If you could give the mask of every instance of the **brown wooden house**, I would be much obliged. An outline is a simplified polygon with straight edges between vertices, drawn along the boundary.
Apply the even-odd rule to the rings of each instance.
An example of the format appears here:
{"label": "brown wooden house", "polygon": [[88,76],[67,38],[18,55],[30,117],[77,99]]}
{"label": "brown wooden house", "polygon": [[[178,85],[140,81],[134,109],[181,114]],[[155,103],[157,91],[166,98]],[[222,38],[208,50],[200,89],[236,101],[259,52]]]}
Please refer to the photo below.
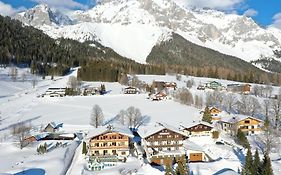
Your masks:
{"label": "brown wooden house", "polygon": [[183,126],[182,124],[182,129],[188,136],[193,137],[208,136],[212,136],[212,132],[211,132],[213,128],[214,127],[210,124],[206,122],[201,121],[199,122],[195,122],[187,126]]}
{"label": "brown wooden house", "polygon": [[168,161],[170,162],[174,160],[174,159],[178,159],[182,156],[185,156],[185,153],[183,145],[183,141],[187,139],[188,138],[186,134],[182,132],[177,129],[167,125],[158,123],[157,125],[152,127],[141,129],[139,131],[139,135],[141,136],[142,140],[142,145],[150,162],[153,162],[159,164],[163,164],[168,163],[164,161]]}
{"label": "brown wooden house", "polygon": [[102,157],[106,156],[108,157],[112,156],[123,157],[127,157],[129,154],[129,145],[130,141],[133,136],[130,130],[128,129],[122,128],[115,128],[111,126],[109,127],[102,127],[97,129],[92,132],[95,134],[90,134],[89,143],[89,154],[92,156],[98,157]]}

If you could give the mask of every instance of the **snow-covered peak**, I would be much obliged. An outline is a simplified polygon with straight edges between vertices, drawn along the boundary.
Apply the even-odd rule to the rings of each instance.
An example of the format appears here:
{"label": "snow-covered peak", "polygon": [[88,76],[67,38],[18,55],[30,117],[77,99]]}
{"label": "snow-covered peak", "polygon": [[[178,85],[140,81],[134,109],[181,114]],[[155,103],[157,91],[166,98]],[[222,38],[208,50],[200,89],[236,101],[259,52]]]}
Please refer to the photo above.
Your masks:
{"label": "snow-covered peak", "polygon": [[[265,29],[256,24],[253,19],[242,15],[232,14],[210,9],[190,9],[185,7],[181,4],[181,0],[99,0],[96,6],[91,9],[84,11],[79,10],[72,13],[71,18],[77,22],[73,25],[61,22],[62,17],[53,12],[44,5],[31,9],[17,16],[23,16],[22,21],[41,29],[46,33],[54,38],[61,37],[75,39],[79,41],[92,40],[98,41],[105,46],[110,47],[121,55],[143,63],[153,47],[163,41],[167,40],[172,32],[179,34],[188,40],[199,45],[213,49],[222,53],[238,57],[247,61],[257,60],[262,56],[274,57],[273,50],[281,50],[280,30],[271,28]],[[37,8],[42,10],[37,13],[33,11]],[[47,10],[49,13],[42,13]]]}
{"label": "snow-covered peak", "polygon": [[67,16],[56,10],[52,9],[51,10],[47,4],[40,4],[30,9],[15,16],[15,18],[25,23],[25,24],[34,26],[39,27],[43,25],[51,25],[55,26],[68,25],[72,24],[72,23],[71,19]]}

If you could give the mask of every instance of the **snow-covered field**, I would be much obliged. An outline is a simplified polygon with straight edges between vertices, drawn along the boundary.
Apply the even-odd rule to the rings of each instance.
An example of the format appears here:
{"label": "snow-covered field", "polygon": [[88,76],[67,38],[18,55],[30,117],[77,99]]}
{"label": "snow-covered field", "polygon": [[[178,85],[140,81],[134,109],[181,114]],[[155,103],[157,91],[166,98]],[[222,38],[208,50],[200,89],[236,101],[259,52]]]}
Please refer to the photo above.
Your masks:
{"label": "snow-covered field", "polygon": [[[48,77],[44,81],[38,76],[35,88],[32,88],[31,80],[35,78],[29,74],[25,82],[18,81],[14,82],[7,75],[9,70],[0,68],[0,109],[2,120],[0,126],[0,173],[16,173],[25,170],[29,172],[36,171],[38,175],[49,174],[53,175],[60,174],[65,174],[72,159],[72,155],[76,152],[80,152],[81,147],[74,141],[69,142],[67,147],[61,148],[57,148],[43,155],[38,155],[35,150],[39,143],[32,145],[20,150],[17,144],[12,140],[10,132],[12,125],[23,121],[30,121],[32,125],[39,127],[53,121],[58,123],[63,121],[64,125],[63,130],[68,132],[87,131],[91,129],[90,123],[90,115],[92,107],[97,104],[101,107],[105,116],[106,121],[116,116],[120,110],[133,106],[139,108],[143,115],[147,115],[151,117],[150,123],[157,122],[165,122],[176,127],[182,124],[187,124],[200,119],[200,110],[194,107],[180,104],[172,100],[154,101],[147,99],[147,94],[127,95],[121,94],[123,86],[118,83],[105,83],[106,89],[112,91],[107,95],[64,97],[60,98],[36,97],[45,92],[50,87],[64,87],[67,85],[68,77],[76,74],[76,71],[69,75],[64,77],[55,77],[55,82]],[[190,168],[194,175],[200,174],[205,175],[233,174],[240,168],[244,159],[242,152],[235,147],[224,145],[217,146],[212,139],[199,139],[193,138],[195,142],[203,148],[214,160],[213,162],[203,163],[191,163]],[[138,160],[132,157],[126,164],[121,164],[111,169],[107,169],[94,174],[105,175],[117,175],[121,173],[120,169],[124,168],[128,171],[138,169],[136,174],[149,175],[165,174],[147,164],[143,164]],[[137,75],[140,80],[150,83],[154,80],[175,81],[179,87],[185,87],[187,80],[193,78],[196,85],[205,83],[214,79],[181,76],[182,80],[178,81],[174,75],[159,76],[147,75]],[[85,162],[84,157],[80,154],[75,154],[71,165],[68,174],[93,174],[85,169]],[[276,161],[272,162],[275,174],[279,174],[281,170],[281,155],[273,154]],[[195,94],[204,95],[206,91],[199,91],[194,87],[190,90]],[[99,86],[102,82],[86,82],[95,86]],[[224,80],[218,80],[225,85],[232,82]],[[20,69],[19,74],[26,70]]]}

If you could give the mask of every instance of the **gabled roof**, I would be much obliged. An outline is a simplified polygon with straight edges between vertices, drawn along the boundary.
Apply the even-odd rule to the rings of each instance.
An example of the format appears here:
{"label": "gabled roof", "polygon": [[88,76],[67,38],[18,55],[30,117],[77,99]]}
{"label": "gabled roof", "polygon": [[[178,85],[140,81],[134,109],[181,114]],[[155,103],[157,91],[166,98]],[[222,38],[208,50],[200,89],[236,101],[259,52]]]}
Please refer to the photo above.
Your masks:
{"label": "gabled roof", "polygon": [[97,136],[108,133],[113,132],[119,133],[119,134],[128,136],[129,137],[133,138],[134,136],[131,131],[131,130],[126,127],[122,126],[124,127],[118,126],[110,126],[112,127],[106,126],[100,126],[102,127],[95,128],[91,130],[90,131],[87,136],[87,139],[90,139]]}
{"label": "gabled roof", "polygon": [[247,116],[244,118],[240,118],[239,122],[240,121],[245,120],[245,119],[249,119],[256,120],[260,122],[262,122],[264,121],[257,118],[251,116]]}
{"label": "gabled roof", "polygon": [[46,128],[49,124],[52,128],[57,129],[61,127],[62,128],[63,127],[63,123],[56,124],[55,122],[51,122],[46,126]]}
{"label": "gabled roof", "polygon": [[195,126],[200,124],[213,128],[213,124],[212,126],[210,123],[203,121],[198,121],[196,122],[195,120],[194,122],[187,125],[181,125],[183,128],[188,129]]}
{"label": "gabled roof", "polygon": [[245,115],[239,114],[227,114],[229,115],[225,115],[221,117],[221,121],[224,122],[229,123],[233,123],[241,121],[246,119],[249,118],[253,120],[256,120],[260,122],[265,122],[257,118]]}
{"label": "gabled roof", "polygon": [[186,137],[187,137],[189,136],[185,134],[175,127],[167,124],[165,123],[157,123],[153,126],[150,126],[140,127],[138,131],[138,135],[139,134],[141,138],[146,138],[164,129],[167,129],[177,133]]}

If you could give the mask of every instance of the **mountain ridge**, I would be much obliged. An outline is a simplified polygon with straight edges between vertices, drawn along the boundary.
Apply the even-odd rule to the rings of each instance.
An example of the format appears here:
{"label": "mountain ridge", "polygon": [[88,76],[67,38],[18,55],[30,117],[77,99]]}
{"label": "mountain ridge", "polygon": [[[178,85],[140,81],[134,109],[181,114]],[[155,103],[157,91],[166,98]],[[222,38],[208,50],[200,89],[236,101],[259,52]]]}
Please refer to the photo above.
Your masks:
{"label": "mountain ridge", "polygon": [[281,51],[281,31],[271,28],[264,29],[259,26],[250,18],[233,14],[227,14],[221,11],[198,9],[192,10],[184,8],[179,5],[173,0],[115,0],[113,1],[100,1],[94,8],[84,11],[76,11],[72,13],[70,18],[74,21],[71,25],[59,25],[46,24],[35,26],[40,29],[53,38],[59,38],[61,37],[73,39],[82,42],[90,40],[99,42],[103,45],[111,48],[120,55],[134,60],[141,63],[146,63],[146,59],[154,46],[169,38],[172,32],[179,34],[187,40],[195,44],[212,49],[221,53],[237,57],[251,63],[263,57],[269,57],[279,62],[281,61],[274,54],[274,50]]}

